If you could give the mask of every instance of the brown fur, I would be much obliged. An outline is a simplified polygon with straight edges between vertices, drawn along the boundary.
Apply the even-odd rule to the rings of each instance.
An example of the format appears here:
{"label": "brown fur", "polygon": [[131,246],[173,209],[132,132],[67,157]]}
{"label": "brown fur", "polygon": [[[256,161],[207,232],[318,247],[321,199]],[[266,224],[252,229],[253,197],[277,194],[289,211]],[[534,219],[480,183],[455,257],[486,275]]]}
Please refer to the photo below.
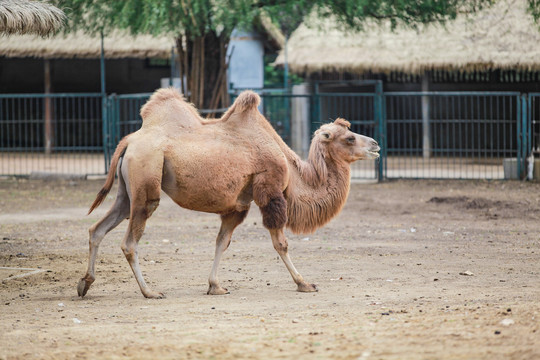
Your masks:
{"label": "brown fur", "polygon": [[114,180],[114,171],[118,166],[120,183],[116,202],[106,216],[91,228],[89,271],[78,285],[79,294],[84,297],[94,277],[94,263],[98,245],[104,235],[129,215],[130,220],[122,248],[145,297],[160,298],[164,295],[150,290],[144,281],[137,259],[137,244],[144,231],[146,220],[158,206],[160,191],[164,190],[180,207],[222,215],[222,227],[216,241],[216,256],[209,281],[209,294],[225,294],[227,290],[220,287],[217,278],[217,270],[221,254],[228,246],[232,232],[242,221],[253,200],[259,206],[263,219],[263,224],[269,231],[275,247],[301,291],[316,291],[316,286],[305,282],[292,264],[287,252],[287,243],[282,230],[286,225],[295,233],[312,232],[332,219],[342,209],[349,191],[350,163],[361,159],[376,158],[379,147],[374,140],[351,132],[349,123],[343,118],[322,126],[314,135],[307,161],[300,159],[285,143],[265,118],[256,110],[261,101],[258,95],[249,91],[242,93],[221,119],[204,120],[192,105],[173,89],[162,89],[157,91],[141,109],[143,120],[142,128],[122,140],[115,151],[105,185],[90,208],[90,212],[101,203],[111,188]]}
{"label": "brown fur", "polygon": [[223,122],[230,118],[231,115],[235,113],[241,113],[250,110],[256,110],[260,103],[260,96],[252,91],[248,90],[241,93],[237,98],[233,104],[223,115],[221,119]]}
{"label": "brown fur", "polygon": [[263,225],[268,229],[279,229],[284,227],[287,223],[287,203],[284,197],[280,194],[281,196],[270,199],[267,205],[260,207],[260,209],[263,219]]}

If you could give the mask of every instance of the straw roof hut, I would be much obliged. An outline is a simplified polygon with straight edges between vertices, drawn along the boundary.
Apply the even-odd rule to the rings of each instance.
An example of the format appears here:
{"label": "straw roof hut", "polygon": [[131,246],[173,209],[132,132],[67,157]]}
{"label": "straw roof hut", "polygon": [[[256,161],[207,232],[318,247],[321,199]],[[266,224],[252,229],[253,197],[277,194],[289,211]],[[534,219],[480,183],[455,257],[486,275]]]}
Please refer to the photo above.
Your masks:
{"label": "straw roof hut", "polygon": [[[100,71],[101,39],[99,35],[95,36],[77,32],[66,34],[61,33],[45,38],[35,35],[12,35],[3,37],[0,42],[0,65],[4,70],[0,75],[0,92],[8,93],[27,92],[38,92],[53,87],[55,91],[73,92],[96,91],[100,88]],[[174,36],[155,37],[147,35],[134,36],[124,31],[116,31],[104,38],[104,56],[107,61],[107,90],[114,92],[140,92],[151,91],[158,87],[161,78],[169,77],[171,72],[168,60],[171,56],[171,51],[175,44]]]}
{"label": "straw roof hut", "polygon": [[[71,58],[90,59],[99,58],[101,50],[100,37],[88,35],[80,32],[65,35],[60,34],[44,39],[34,35],[15,35],[3,38],[0,44],[0,56],[11,58],[31,57],[38,58]],[[170,58],[171,49],[175,44],[174,37],[165,36],[157,37],[146,35],[140,35],[134,36],[122,31],[117,31],[104,38],[105,57],[110,59],[131,58]]]}
{"label": "straw roof hut", "polygon": [[[288,62],[292,72],[308,74],[319,72],[334,72],[359,74],[367,72],[382,73],[401,72],[411,74],[421,74],[427,71],[456,71],[463,72],[486,71],[497,69],[505,70],[536,71],[540,70],[540,34],[538,26],[527,12],[527,0],[502,0],[490,7],[472,15],[462,15],[444,25],[438,24],[431,24],[414,29],[401,27],[392,31],[388,23],[377,24],[373,22],[366,24],[364,32],[355,32],[339,29],[331,19],[310,19],[311,28],[303,24],[291,35],[288,48]],[[283,64],[284,58],[282,53],[276,60],[276,64]]]}
{"label": "straw roof hut", "polygon": [[45,36],[55,32],[64,24],[65,19],[65,15],[63,11],[44,1],[22,0],[0,0],[0,34],[28,34],[30,33]]}

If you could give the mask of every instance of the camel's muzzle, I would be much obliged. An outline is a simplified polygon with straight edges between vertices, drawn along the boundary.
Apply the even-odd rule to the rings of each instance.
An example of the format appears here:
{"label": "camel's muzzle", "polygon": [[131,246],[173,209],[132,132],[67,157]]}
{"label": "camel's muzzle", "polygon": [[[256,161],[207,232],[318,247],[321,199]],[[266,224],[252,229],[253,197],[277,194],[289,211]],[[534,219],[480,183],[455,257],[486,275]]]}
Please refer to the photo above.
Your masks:
{"label": "camel's muzzle", "polygon": [[368,158],[373,159],[377,159],[380,157],[379,150],[380,152],[380,147],[376,141],[375,140],[371,140],[371,144],[370,142],[371,147],[368,151],[367,149]]}

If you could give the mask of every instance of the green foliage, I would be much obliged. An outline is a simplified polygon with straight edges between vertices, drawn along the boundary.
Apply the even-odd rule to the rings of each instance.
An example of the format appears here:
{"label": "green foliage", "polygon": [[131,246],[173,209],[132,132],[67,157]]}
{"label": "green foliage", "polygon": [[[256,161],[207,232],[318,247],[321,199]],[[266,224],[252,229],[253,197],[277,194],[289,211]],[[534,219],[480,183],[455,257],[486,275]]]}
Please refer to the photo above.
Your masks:
{"label": "green foliage", "polygon": [[[267,55],[264,59],[264,88],[284,88],[284,69],[280,67],[276,67],[271,64],[275,61],[277,55]],[[293,73],[289,73],[289,85],[296,85],[301,83],[305,80],[303,78]]]}
{"label": "green foliage", "polygon": [[529,7],[528,11],[530,12],[534,19],[537,24],[540,19],[540,0],[529,0]]}
{"label": "green foliage", "polygon": [[321,1],[327,5],[318,7],[318,14],[324,17],[332,14],[337,18],[338,22],[352,28],[361,29],[366,19],[385,20],[390,20],[394,26],[400,23],[412,26],[423,23],[436,22],[443,22],[450,19],[454,19],[458,13],[471,13],[491,4],[495,1],[493,0],[380,0],[334,0],[327,3]]}
{"label": "green foliage", "polygon": [[[315,11],[322,17],[333,15],[339,23],[352,28],[361,29],[367,19],[390,19],[393,24],[404,23],[413,26],[420,23],[439,22],[454,18],[459,13],[475,11],[491,4],[495,0],[113,0],[54,0],[53,3],[65,11],[70,21],[70,29],[82,29],[90,33],[108,32],[115,28],[129,29],[133,33],[165,34],[169,33],[194,37],[213,32],[217,34],[230,33],[233,28],[250,26],[258,16],[263,15],[270,17],[286,35],[290,35],[309,13]],[[530,12],[538,18],[540,14],[540,0],[529,0]]]}
{"label": "green foliage", "polygon": [[[399,23],[414,27],[419,24],[434,22],[443,22],[456,17],[458,13],[471,13],[491,4],[496,0],[299,0],[295,1],[285,0],[261,0],[257,3],[275,23],[279,24],[284,34],[289,35],[300,23],[306,15],[314,11],[321,17],[333,16],[342,26],[361,31],[367,19],[384,20],[390,20],[394,27]],[[540,3],[540,0],[529,0],[530,3],[535,2]],[[540,8],[540,4],[536,8]]]}
{"label": "green foliage", "polygon": [[251,24],[258,10],[252,6],[252,0],[125,0],[121,1],[99,0],[56,0],[55,4],[66,12],[69,20],[69,30],[82,29],[89,33],[109,32],[116,28],[127,29],[134,34],[141,33],[156,35],[170,33],[176,35],[182,34],[191,37],[196,37],[211,32],[218,34],[229,33],[237,26],[241,27]]}

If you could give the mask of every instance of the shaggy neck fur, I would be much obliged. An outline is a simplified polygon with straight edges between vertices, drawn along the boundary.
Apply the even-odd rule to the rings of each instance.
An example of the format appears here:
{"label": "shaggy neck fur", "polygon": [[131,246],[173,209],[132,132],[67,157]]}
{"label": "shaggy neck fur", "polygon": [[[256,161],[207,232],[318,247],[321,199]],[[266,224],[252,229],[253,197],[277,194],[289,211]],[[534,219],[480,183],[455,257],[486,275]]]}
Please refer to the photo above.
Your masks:
{"label": "shaggy neck fur", "polygon": [[326,151],[325,146],[316,137],[311,145],[308,161],[303,161],[296,155],[289,160],[297,174],[291,174],[291,183],[285,194],[287,199],[288,219],[287,226],[295,233],[311,233],[328,222],[339,213],[344,205],[348,195],[350,186],[350,167],[348,163],[334,161]]}
{"label": "shaggy neck fur", "polygon": [[348,196],[350,187],[350,165],[343,161],[335,161],[327,151],[326,146],[321,142],[319,137],[315,136],[312,141],[307,161],[302,160],[281,138],[267,121],[261,123],[277,143],[286,157],[290,165],[290,176],[289,185],[285,193],[287,204],[287,227],[294,233],[311,233],[327,223],[340,212],[344,205]]}

